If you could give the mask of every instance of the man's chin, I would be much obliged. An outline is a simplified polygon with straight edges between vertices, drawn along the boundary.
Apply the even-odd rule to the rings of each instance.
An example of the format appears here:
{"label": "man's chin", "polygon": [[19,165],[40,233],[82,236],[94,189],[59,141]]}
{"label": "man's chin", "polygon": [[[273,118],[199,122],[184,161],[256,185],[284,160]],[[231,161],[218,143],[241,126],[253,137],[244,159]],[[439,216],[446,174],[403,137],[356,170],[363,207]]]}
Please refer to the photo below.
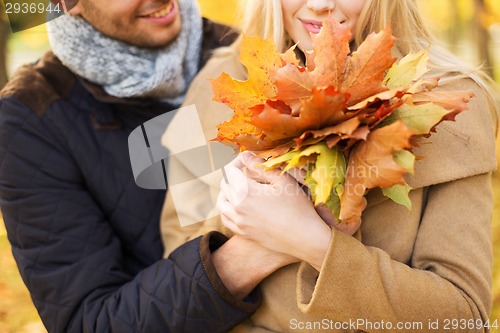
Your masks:
{"label": "man's chin", "polygon": [[[139,47],[146,48],[157,49],[165,47],[175,41],[179,37],[181,30],[180,19],[179,22],[176,22],[166,27],[155,28],[153,32],[149,33],[142,33],[141,36],[137,36],[133,38],[129,38],[129,41],[124,41],[130,44]],[[142,30],[147,32],[147,29]]]}
{"label": "man's chin", "polygon": [[177,33],[167,36],[166,37],[164,33],[163,36],[158,36],[154,39],[153,34],[138,36],[124,36],[120,38],[119,36],[113,36],[112,38],[120,41],[135,47],[150,49],[160,49],[166,47],[172,43],[178,38],[180,34],[180,29]]}
{"label": "man's chin", "polygon": [[176,35],[176,36],[167,40],[157,40],[159,41],[153,40],[143,40],[140,42],[131,45],[142,48],[153,49],[161,49],[166,47],[174,42],[178,37],[178,35]]}

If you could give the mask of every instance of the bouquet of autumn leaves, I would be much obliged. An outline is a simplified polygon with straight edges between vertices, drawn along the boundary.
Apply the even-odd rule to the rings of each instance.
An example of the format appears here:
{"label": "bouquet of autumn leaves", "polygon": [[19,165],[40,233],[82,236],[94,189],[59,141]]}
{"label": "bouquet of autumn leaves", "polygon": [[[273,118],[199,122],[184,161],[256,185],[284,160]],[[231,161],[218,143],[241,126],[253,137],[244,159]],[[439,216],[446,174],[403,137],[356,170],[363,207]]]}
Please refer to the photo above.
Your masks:
{"label": "bouquet of autumn leaves", "polygon": [[332,19],[327,19],[313,42],[313,50],[305,54],[306,62],[305,66],[296,58],[295,46],[280,55],[272,41],[244,36],[241,47],[240,59],[248,72],[248,81],[235,80],[225,73],[212,81],[214,100],[225,104],[235,112],[232,119],[219,125],[217,141],[238,146],[240,151],[249,150],[267,160],[263,165],[268,169],[280,167],[285,172],[293,168],[306,170],[305,182],[308,186],[315,206],[327,206],[338,223],[337,228],[352,233],[360,226],[362,213],[366,206],[365,195],[369,189],[380,188],[387,197],[411,209],[408,193],[411,189],[404,179],[405,173],[413,173],[415,158],[411,151],[420,136],[428,137],[440,121],[454,119],[455,115],[464,110],[473,93],[460,91],[432,91],[438,84],[438,78],[421,78],[427,72],[428,50],[414,54],[410,53],[397,62],[390,53],[395,41],[389,29],[370,34],[354,53],[350,54],[351,32]]}

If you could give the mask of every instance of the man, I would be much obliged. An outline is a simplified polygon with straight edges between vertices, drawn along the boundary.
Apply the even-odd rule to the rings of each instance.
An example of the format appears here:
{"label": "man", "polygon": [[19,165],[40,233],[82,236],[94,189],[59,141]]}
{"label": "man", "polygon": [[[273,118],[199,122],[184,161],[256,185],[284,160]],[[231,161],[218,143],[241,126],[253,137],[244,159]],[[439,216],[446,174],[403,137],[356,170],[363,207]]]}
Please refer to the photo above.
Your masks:
{"label": "man", "polygon": [[13,252],[23,278],[45,325],[50,332],[226,332],[248,316],[259,306],[259,295],[251,290],[264,278],[278,268],[290,262],[290,258],[271,253],[240,237],[229,240],[217,233],[211,233],[181,246],[167,259],[161,260],[163,250],[159,230],[159,217],[166,192],[140,189],[134,182],[127,147],[127,138],[131,131],[146,121],[180,106],[189,83],[207,57],[209,50],[221,44],[222,28],[199,18],[195,0],[142,0],[120,1],[81,0],[69,13],[49,23],[49,34],[52,50],[37,63],[20,69],[1,93],[0,108],[0,202]]}

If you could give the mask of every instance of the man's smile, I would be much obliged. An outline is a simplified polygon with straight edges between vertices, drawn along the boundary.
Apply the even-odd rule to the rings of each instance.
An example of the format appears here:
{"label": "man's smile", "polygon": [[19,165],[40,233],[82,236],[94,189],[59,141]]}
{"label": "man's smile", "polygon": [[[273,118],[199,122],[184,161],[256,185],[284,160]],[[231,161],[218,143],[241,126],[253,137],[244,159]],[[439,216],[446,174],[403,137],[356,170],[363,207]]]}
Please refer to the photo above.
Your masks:
{"label": "man's smile", "polygon": [[146,15],[142,15],[141,17],[145,17],[150,18],[148,17],[157,18],[163,17],[170,13],[171,13],[174,8],[174,2],[172,1],[166,5]]}

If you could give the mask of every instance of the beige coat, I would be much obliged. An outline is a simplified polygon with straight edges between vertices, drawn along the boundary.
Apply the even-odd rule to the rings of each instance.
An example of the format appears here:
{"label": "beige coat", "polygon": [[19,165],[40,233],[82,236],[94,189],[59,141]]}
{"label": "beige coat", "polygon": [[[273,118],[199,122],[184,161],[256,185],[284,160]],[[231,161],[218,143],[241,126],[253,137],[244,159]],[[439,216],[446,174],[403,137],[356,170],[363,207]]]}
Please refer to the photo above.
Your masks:
{"label": "beige coat", "polygon": [[[331,243],[320,273],[304,262],[283,268],[262,282],[263,305],[251,319],[237,327],[233,332],[308,332],[331,331],[350,332],[356,329],[372,332],[378,326],[386,328],[378,331],[395,332],[397,323],[416,323],[415,329],[400,330],[406,332],[478,332],[484,329],[454,329],[451,320],[458,320],[461,327],[465,320],[480,319],[487,321],[491,306],[491,277],[492,273],[491,226],[493,204],[490,174],[496,167],[494,129],[484,93],[469,79],[458,79],[446,81],[442,89],[471,90],[478,96],[469,103],[470,110],[459,115],[455,122],[443,122],[430,139],[432,143],[415,150],[415,154],[427,157],[416,162],[415,175],[406,179],[414,189],[409,193],[414,208],[410,211],[384,197],[380,191],[374,190],[368,194],[368,206],[362,215],[363,225],[354,238],[332,229]],[[223,105],[211,101],[212,91],[207,78],[215,78],[223,71],[243,80],[247,74],[234,55],[215,56],[200,73],[191,86],[185,105],[195,104],[200,111],[205,132],[210,137],[215,137],[215,126],[230,117],[232,112]],[[184,228],[179,227],[169,198],[164,209],[162,227],[167,253],[187,240],[214,228],[222,228],[217,220]],[[355,320],[365,320],[365,325],[353,326]],[[437,319],[438,329],[430,329],[429,325],[435,325]]]}

